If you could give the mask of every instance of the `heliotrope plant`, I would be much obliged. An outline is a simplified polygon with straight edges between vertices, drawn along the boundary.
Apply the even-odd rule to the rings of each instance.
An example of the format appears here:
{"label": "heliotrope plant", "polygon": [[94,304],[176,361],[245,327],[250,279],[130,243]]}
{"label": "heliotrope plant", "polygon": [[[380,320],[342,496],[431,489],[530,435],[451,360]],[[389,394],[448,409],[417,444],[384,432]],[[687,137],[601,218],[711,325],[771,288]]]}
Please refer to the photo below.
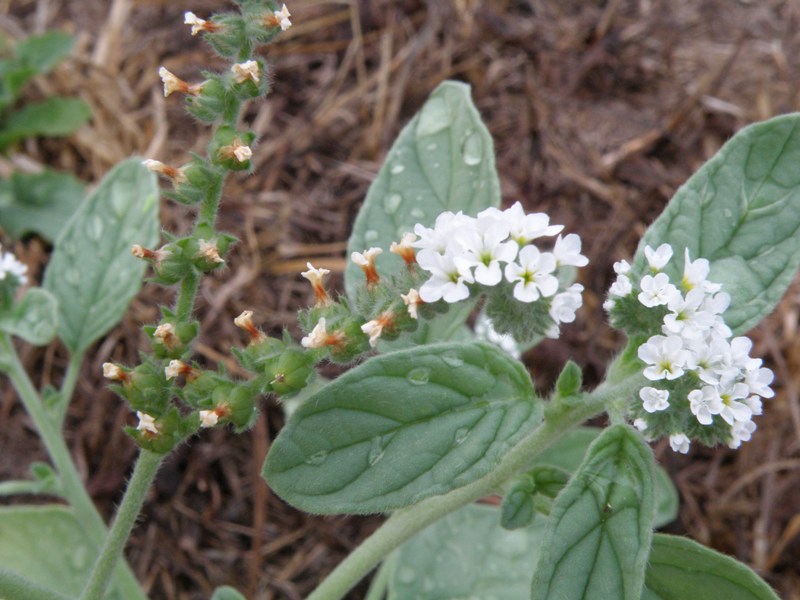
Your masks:
{"label": "heliotrope plant", "polygon": [[[260,0],[241,0],[238,11],[204,19],[187,12],[184,21],[232,66],[189,82],[162,68],[164,94],[183,94],[188,112],[213,127],[206,154],[177,167],[147,158],[143,164],[172,183],[165,196],[198,209],[194,230],[184,237],[124,228],[128,196],[119,197],[121,176],[152,187],[152,174],[129,162],[98,192],[58,239],[44,285],[17,298],[25,269],[7,253],[2,256],[2,362],[40,430],[56,469],[36,466],[36,482],[14,486],[64,496],[73,508],[68,512],[0,514],[0,523],[18,537],[58,518],[63,537],[58,548],[36,546],[35,553],[57,556],[80,542],[97,561],[75,582],[62,586],[35,568],[25,553],[1,547],[0,593],[11,599],[65,597],[102,598],[106,587],[128,599],[142,597],[124,566],[114,569],[159,464],[176,446],[205,428],[231,426],[238,432],[253,425],[259,397],[270,394],[285,402],[287,421],[265,460],[263,475],[276,494],[301,510],[321,514],[391,513],[387,521],[321,583],[310,599],[339,599],[378,565],[369,598],[595,598],[600,599],[777,598],[748,567],[686,539],[653,533],[677,514],[677,493],[646,442],[667,437],[674,451],[687,452],[692,442],[735,448],[752,437],[763,399],[772,397],[773,373],[750,355],[752,344],[743,334],[773,310],[800,264],[800,180],[794,164],[800,148],[800,115],[787,115],[744,129],[686,183],[647,232],[631,262],[620,261],[605,305],[612,324],[629,338],[599,387],[585,391],[579,366],[569,360],[548,399],[538,397],[527,370],[514,356],[576,321],[583,300],[577,270],[588,263],[579,238],[538,211],[527,215],[519,202],[502,211],[492,141],[463,83],[442,83],[399,135],[365,200],[349,242],[344,294],[326,289],[327,269],[306,265],[312,305],[297,317],[304,335],[271,337],[259,329],[251,309],[234,319],[248,343],[231,351],[250,377],[242,380],[193,360],[193,346],[201,331],[193,307],[201,275],[222,269],[235,238],[214,227],[226,174],[251,168],[255,135],[238,127],[242,104],[267,92],[266,66],[253,50],[292,25],[287,7]],[[58,431],[82,352],[121,316],[118,274],[137,288],[146,263],[156,283],[177,287],[176,302],[145,328],[152,346],[136,366],[106,362],[102,370],[137,418],[126,430],[142,452],[109,535],[84,491]],[[66,384],[46,405],[19,365],[9,335],[44,344],[56,329],[73,357]],[[80,243],[97,243],[115,222],[114,263],[102,265],[100,282],[81,303],[66,300],[81,286]],[[332,382],[317,375],[316,366],[327,360],[353,367]],[[580,425],[605,412],[611,424],[603,430]],[[231,588],[219,588],[216,599],[242,597]],[[474,503],[488,496],[502,496],[501,506]],[[133,248],[124,258],[119,244]]]}

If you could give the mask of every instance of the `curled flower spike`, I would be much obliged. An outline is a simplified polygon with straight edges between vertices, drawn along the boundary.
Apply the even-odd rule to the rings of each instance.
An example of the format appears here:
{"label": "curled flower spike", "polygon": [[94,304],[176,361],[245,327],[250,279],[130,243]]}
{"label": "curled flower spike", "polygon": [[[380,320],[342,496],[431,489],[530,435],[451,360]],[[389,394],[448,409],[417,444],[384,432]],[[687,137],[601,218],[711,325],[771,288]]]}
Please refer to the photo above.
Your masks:
{"label": "curled flower spike", "polygon": [[209,21],[197,17],[193,12],[187,11],[184,15],[184,24],[191,26],[191,35],[195,36],[199,33],[204,32],[213,33],[219,29],[219,25]]}
{"label": "curled flower spike", "polygon": [[119,366],[113,363],[107,362],[102,364],[104,378],[114,381],[118,381],[124,384],[130,383],[130,375]]}
{"label": "curled flower spike", "polygon": [[215,410],[200,410],[199,413],[201,427],[206,428],[212,427],[218,424],[219,416]]}
{"label": "curled flower spike", "polygon": [[416,257],[413,245],[417,241],[417,236],[413,233],[404,233],[400,242],[392,242],[390,246],[389,251],[400,256],[409,268],[416,264]]}
{"label": "curled flower spike", "polygon": [[411,288],[406,295],[401,294],[401,298],[406,306],[410,317],[414,319],[418,319],[418,307],[425,302],[423,302],[417,290],[413,288]]}
{"label": "curled flower spike", "polygon": [[164,86],[164,96],[167,97],[175,92],[184,93],[191,95],[197,95],[201,90],[203,84],[189,84],[176,76],[164,67],[162,66],[159,70],[159,74]]}
{"label": "curled flower spike", "polygon": [[366,277],[367,285],[371,287],[378,283],[380,279],[375,266],[375,260],[383,251],[381,248],[373,247],[361,253],[354,251],[351,255],[351,260],[363,270]]}
{"label": "curled flower spike", "polygon": [[383,332],[384,329],[393,327],[395,320],[395,314],[391,311],[387,311],[383,313],[376,319],[370,321],[361,326],[361,330],[367,335],[369,336],[369,343],[372,348],[376,347],[378,340]]}
{"label": "curled flower spike", "polygon": [[324,287],[323,282],[324,277],[331,272],[327,269],[321,268],[317,269],[309,262],[307,262],[307,271],[301,273],[301,276],[308,280],[312,286],[317,300],[316,307],[323,307],[332,305],[332,301]]}
{"label": "curled flower spike", "polygon": [[155,418],[147,414],[137,410],[137,416],[139,420],[136,429],[142,432],[149,434],[157,435],[160,432],[155,422]]}
{"label": "curled flower spike", "polygon": [[283,4],[281,10],[277,11],[277,10],[265,17],[265,25],[273,27],[280,27],[283,32],[290,28],[292,24],[289,18],[291,15],[285,4]]}
{"label": "curled flower spike", "polygon": [[226,261],[219,255],[219,250],[215,242],[202,239],[198,241],[198,257],[203,259],[210,263],[222,264]]}
{"label": "curled flower spike", "polygon": [[323,316],[309,334],[301,339],[301,345],[306,348],[312,349],[321,348],[332,346],[340,346],[344,340],[344,334],[339,331],[328,333],[326,327],[326,320]]}
{"label": "curled flower spike", "polygon": [[256,327],[252,320],[253,311],[245,310],[239,316],[234,319],[234,325],[250,334],[251,344],[256,344],[265,340],[266,338],[265,334]]}
{"label": "curled flower spike", "polygon": [[260,68],[258,63],[254,60],[250,60],[243,63],[239,63],[232,65],[231,70],[234,75],[234,79],[235,83],[244,83],[245,81],[249,80],[258,85],[260,81]]}
{"label": "curled flower spike", "polygon": [[146,159],[142,161],[142,165],[152,172],[162,175],[176,183],[186,183],[186,177],[182,169],[169,166],[162,162],[151,159]]}
{"label": "curled flower spike", "polygon": [[176,334],[175,326],[171,323],[163,323],[156,328],[153,334],[153,338],[169,350],[173,350],[181,345],[181,341]]}
{"label": "curled flower spike", "polygon": [[194,381],[200,374],[201,372],[180,360],[171,360],[165,370],[165,375],[168,380],[176,378],[183,374],[188,381]]}

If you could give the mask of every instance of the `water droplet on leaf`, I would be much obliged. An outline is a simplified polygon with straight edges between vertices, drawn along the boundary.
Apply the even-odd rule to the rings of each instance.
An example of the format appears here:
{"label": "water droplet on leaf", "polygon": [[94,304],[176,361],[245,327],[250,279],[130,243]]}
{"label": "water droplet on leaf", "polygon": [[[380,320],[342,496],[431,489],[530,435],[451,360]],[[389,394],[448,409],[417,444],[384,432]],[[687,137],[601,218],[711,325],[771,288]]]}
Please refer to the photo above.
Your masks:
{"label": "water droplet on leaf", "polygon": [[414,570],[409,567],[404,566],[399,569],[398,573],[398,577],[401,582],[405,584],[410,584],[414,582],[416,578],[416,574]]}
{"label": "water droplet on leaf", "polygon": [[399,194],[389,194],[384,200],[384,208],[386,212],[390,214],[394,214],[398,209],[403,201],[403,197]]}
{"label": "water droplet on leaf", "polygon": [[452,118],[447,104],[443,98],[436,97],[429,100],[422,108],[416,130],[417,137],[422,137],[432,135],[450,126]]}
{"label": "water droplet on leaf", "polygon": [[324,450],[321,450],[308,457],[304,462],[309,465],[316,466],[320,465],[326,460],[328,456],[328,452]]}
{"label": "water droplet on leaf", "polygon": [[484,145],[482,140],[478,133],[473,133],[467,137],[462,146],[462,155],[465,163],[470,166],[475,166],[481,163],[483,157]]}
{"label": "water droplet on leaf", "polygon": [[98,242],[102,238],[104,230],[104,223],[100,216],[94,215],[86,222],[86,235],[91,241]]}
{"label": "water droplet on leaf", "polygon": [[471,429],[465,427],[457,429],[454,436],[454,446],[460,446],[464,442],[469,435]]}
{"label": "water droplet on leaf", "polygon": [[448,365],[452,367],[457,368],[463,366],[464,360],[454,351],[447,351],[442,356],[442,360]]}
{"label": "water droplet on leaf", "polygon": [[365,241],[370,242],[377,240],[379,236],[378,232],[375,230],[369,230],[365,232],[364,237]]}
{"label": "water droplet on leaf", "polygon": [[420,219],[425,217],[425,213],[422,209],[418,208],[413,208],[410,212],[410,216],[414,217],[415,218]]}
{"label": "water droplet on leaf", "polygon": [[401,164],[395,164],[391,169],[391,173],[394,174],[398,174],[402,173],[405,169],[405,166]]}
{"label": "water droplet on leaf", "polygon": [[423,367],[417,367],[408,372],[407,376],[407,380],[411,383],[417,385],[424,385],[428,383],[431,372],[429,368]]}
{"label": "water droplet on leaf", "polygon": [[64,279],[70,286],[75,287],[79,287],[81,278],[78,270],[73,268],[68,268],[64,273]]}

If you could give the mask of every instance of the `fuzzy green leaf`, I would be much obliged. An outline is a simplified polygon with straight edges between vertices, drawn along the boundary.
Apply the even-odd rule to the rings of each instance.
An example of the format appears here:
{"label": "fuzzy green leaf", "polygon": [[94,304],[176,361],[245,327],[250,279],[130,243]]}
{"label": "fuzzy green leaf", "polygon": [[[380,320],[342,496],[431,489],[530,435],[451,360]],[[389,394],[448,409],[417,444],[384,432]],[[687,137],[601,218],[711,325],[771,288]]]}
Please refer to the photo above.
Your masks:
{"label": "fuzzy green leaf", "polygon": [[[472,215],[489,206],[500,206],[500,188],[495,166],[493,141],[471,99],[469,85],[447,80],[436,88],[418,113],[400,133],[370,189],[356,220],[348,245],[348,254],[376,246],[388,250],[391,242],[399,240],[403,233],[412,231],[415,223],[431,226],[439,213],[446,211],[462,211]],[[377,260],[379,273],[388,274],[404,267],[399,257],[385,252]],[[349,264],[345,274],[346,289],[351,297],[363,280],[363,275],[357,265]]]}
{"label": "fuzzy green leaf", "polygon": [[[567,432],[561,439],[538,456],[534,462],[539,465],[550,465],[558,467],[570,473],[574,472],[581,463],[590,445],[601,433],[602,429],[590,427],[582,427]],[[653,524],[655,528],[661,527],[673,521],[677,518],[679,506],[679,499],[677,491],[668,474],[662,467],[657,465],[653,471],[655,495],[655,512]]]}
{"label": "fuzzy green leaf", "polygon": [[44,286],[58,298],[60,316],[59,335],[71,353],[79,353],[116,324],[122,317],[130,301],[139,292],[146,264],[131,255],[131,246],[138,243],[146,247],[155,245],[159,238],[158,207],[158,188],[153,174],[143,167],[138,159],[131,159],[118,165],[107,175],[74,216],[59,237],[44,279]]}
{"label": "fuzzy green leaf", "polygon": [[500,516],[498,508],[486,505],[468,505],[452,513],[418,534],[398,550],[389,560],[388,600],[452,600],[468,598],[519,600],[528,599],[531,579],[531,565],[536,559],[544,526],[543,520],[523,529],[508,531],[498,526]]}
{"label": "fuzzy green leaf", "polygon": [[655,534],[653,541],[646,578],[646,587],[642,598],[652,600],[684,600],[688,598],[701,598],[705,600],[779,600],[777,596],[766,583],[747,566],[730,557],[703,546],[687,538],[660,534]]}
{"label": "fuzzy green leaf", "polygon": [[373,513],[399,508],[470,483],[493,468],[509,448],[541,421],[543,412],[525,368],[495,347],[485,343],[455,344],[429,345],[375,357],[343,375],[306,401],[293,414],[273,444],[264,465],[263,474],[276,493],[298,508],[315,513]]}
{"label": "fuzzy green leaf", "polygon": [[13,305],[9,314],[0,313],[0,330],[23,339],[34,345],[46,345],[55,337],[58,324],[58,303],[55,297],[47,290],[40,288],[30,288],[20,300]]}
{"label": "fuzzy green leaf", "polygon": [[38,103],[27,104],[22,108],[9,116],[0,128],[0,148],[4,148],[24,138],[35,136],[62,136],[70,134],[86,123],[91,118],[91,112],[87,104],[78,98],[67,98],[53,97]]}
{"label": "fuzzy green leaf", "polygon": [[85,192],[83,184],[70,174],[51,171],[45,171],[34,174],[14,173],[8,182],[0,182],[0,225],[8,234],[18,238],[34,231],[48,241],[54,241],[66,223],[73,215],[83,201]]}
{"label": "fuzzy green leaf", "polygon": [[641,241],[634,261],[634,273],[641,275],[647,266],[644,254],[645,244],[654,247],[669,242],[677,253],[665,270],[673,281],[680,281],[683,273],[684,248],[688,248],[691,259],[706,258],[711,262],[710,280],[723,284],[723,290],[733,298],[724,318],[736,335],[746,332],[772,311],[793,278],[800,262],[800,171],[797,167],[800,156],[800,113],[779,117],[747,127],[738,133],[679,189],[663,213],[650,227]]}
{"label": "fuzzy green leaf", "polygon": [[652,533],[654,505],[652,452],[638,433],[626,425],[616,425],[605,430],[591,445],[581,466],[553,503],[531,588],[531,600],[544,600],[557,598],[640,600]]}
{"label": "fuzzy green leaf", "polygon": [[75,37],[69,33],[58,31],[53,31],[42,34],[30,36],[18,43],[14,49],[18,60],[26,65],[35,68],[41,74],[48,72],[69,55],[75,43]]}
{"label": "fuzzy green leaf", "polygon": [[[74,598],[80,594],[98,554],[98,548],[90,541],[69,509],[56,505],[32,507],[22,506],[0,508],[0,566],[36,583],[58,591]],[[104,597],[105,600],[121,600],[132,596],[123,592],[125,585],[122,581],[122,567],[118,567],[115,577]]]}

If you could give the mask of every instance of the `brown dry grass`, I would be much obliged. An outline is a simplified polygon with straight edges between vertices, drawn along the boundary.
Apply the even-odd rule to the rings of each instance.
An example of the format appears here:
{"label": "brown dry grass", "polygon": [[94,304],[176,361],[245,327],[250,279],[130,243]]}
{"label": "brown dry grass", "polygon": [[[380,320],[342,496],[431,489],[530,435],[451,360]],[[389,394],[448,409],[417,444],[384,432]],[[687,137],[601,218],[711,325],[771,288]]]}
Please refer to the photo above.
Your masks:
{"label": "brown dry grass", "polygon": [[[577,326],[525,357],[540,387],[549,387],[567,356],[575,357],[595,384],[621,340],[602,323],[600,306],[613,261],[631,254],[639,237],[679,185],[734,132],[747,123],[800,108],[798,68],[797,2],[708,0],[613,0],[588,2],[544,0],[295,0],[290,6],[296,26],[264,54],[273,66],[274,91],[246,117],[260,135],[254,177],[237,177],[227,190],[220,224],[241,238],[229,270],[204,282],[199,307],[204,333],[198,351],[211,361],[227,360],[230,344],[241,342],[231,317],[250,307],[270,332],[293,322],[294,311],[309,300],[309,289],[297,274],[307,259],[340,273],[349,226],[392,140],[438,82],[448,78],[466,80],[495,140],[504,198],[545,212],[581,235],[592,262],[582,278],[588,292]],[[267,401],[254,432],[236,437],[224,431],[209,432],[178,451],[163,468],[127,554],[153,598],[207,598],[215,585],[232,584],[254,598],[302,598],[380,519],[317,518],[299,514],[271,495],[257,473],[270,440],[282,423],[281,410]],[[49,164],[95,182],[117,161],[135,153],[180,164],[190,150],[203,148],[206,130],[185,117],[176,99],[161,97],[156,71],[161,64],[190,79],[209,64],[209,53],[181,24],[184,9],[206,16],[222,3],[155,0],[0,0],[0,29],[14,37],[55,27],[77,32],[80,42],[74,58],[31,88],[31,96],[57,92],[81,95],[93,107],[93,123],[67,141],[29,142],[0,164],[3,170]],[[755,438],[740,451],[694,449],[689,457],[675,456],[660,442],[655,452],[679,485],[683,504],[679,520],[669,528],[739,557],[760,572],[788,600],[800,599],[800,356],[798,340],[798,287],[793,288],[772,316],[753,332],[757,351],[775,371],[777,396],[768,403]],[[100,380],[99,365],[109,358],[132,365],[143,342],[138,323],[156,320],[156,303],[169,301],[168,294],[149,285],[120,326],[91,350],[67,418],[67,438],[92,494],[107,516],[117,501],[135,451],[120,429],[130,414]],[[44,455],[12,390],[0,387],[0,476],[20,476],[23,463]],[[24,361],[38,384],[59,381],[65,361],[63,349],[54,345],[44,349],[23,348]],[[47,248],[34,238],[14,246],[36,275],[46,259]],[[165,203],[162,214],[165,227],[181,230],[185,211]]]}

